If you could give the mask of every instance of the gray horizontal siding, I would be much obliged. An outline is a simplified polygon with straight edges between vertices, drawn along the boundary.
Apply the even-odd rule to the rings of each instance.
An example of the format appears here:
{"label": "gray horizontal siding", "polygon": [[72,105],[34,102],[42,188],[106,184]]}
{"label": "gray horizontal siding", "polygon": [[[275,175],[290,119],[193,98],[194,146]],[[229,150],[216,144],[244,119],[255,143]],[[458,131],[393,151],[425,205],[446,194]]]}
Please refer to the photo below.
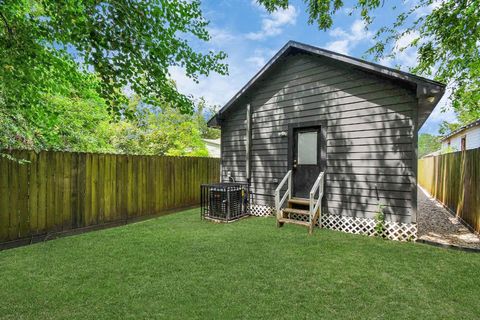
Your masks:
{"label": "gray horizontal siding", "polygon": [[344,196],[346,192],[353,197],[357,197],[358,196],[363,197],[367,197],[371,199],[411,199],[411,195],[410,191],[398,191],[375,189],[364,189],[349,187],[336,187],[330,186],[325,189],[325,194],[332,194]]}
{"label": "gray horizontal siding", "polygon": [[[412,136],[413,133],[410,121],[405,121],[394,119],[373,121],[367,116],[350,119],[350,124],[337,125],[335,122],[327,128],[327,140],[336,139],[364,138],[369,137],[396,136]],[[286,131],[288,127],[267,128],[258,128],[254,122],[252,129],[252,139],[257,140],[270,139],[280,137],[279,134]],[[245,137],[246,131],[245,129],[239,129],[237,130],[226,131],[225,134],[234,137]],[[310,121],[320,120],[316,117],[310,117]],[[289,142],[285,136],[284,143]]]}
{"label": "gray horizontal siding", "polygon": [[403,136],[394,135],[392,136],[370,137],[369,138],[361,137],[350,137],[347,139],[333,139],[327,140],[327,147],[335,147],[348,146],[365,146],[365,145],[369,146],[373,144],[376,145],[381,145],[404,144],[411,144],[412,140],[411,136],[407,135]]}
{"label": "gray horizontal siding", "polygon": [[[274,71],[265,79],[257,83],[256,88],[250,95],[252,110],[251,177],[253,196],[257,204],[273,205],[273,192],[287,171],[288,138],[280,135],[288,130],[288,124],[318,120],[327,121],[327,164],[325,194],[325,206],[330,213],[362,217],[372,217],[378,209],[378,202],[385,206],[384,211],[390,220],[409,222],[416,205],[412,192],[412,186],[415,182],[414,124],[416,115],[417,101],[413,91],[386,80],[359,71],[325,63],[320,59],[309,56],[295,56],[285,60],[281,67]],[[246,181],[246,152],[246,107],[237,106],[222,121],[222,179],[226,179],[226,172],[230,170],[237,181]]]}
{"label": "gray horizontal siding", "polygon": [[[246,141],[245,134],[241,135],[233,135],[227,130],[221,130],[221,181],[228,182],[228,177],[227,172],[230,172],[232,177],[238,182],[247,182],[246,178],[245,169]],[[245,123],[246,115],[246,110],[243,108],[236,108],[222,124],[222,128],[226,128],[233,127],[230,117],[237,119]]]}
{"label": "gray horizontal siding", "polygon": [[[370,110],[377,107],[383,107],[383,112],[379,112],[380,114],[384,113],[408,111],[413,109],[414,103],[407,97],[401,95],[390,97],[382,97],[383,93],[377,93],[377,98],[373,98],[369,101],[361,100],[355,97],[349,97],[327,100],[322,100],[312,101],[310,105],[305,105],[301,108],[299,108],[300,103],[292,103],[284,110],[280,110],[276,108],[259,112],[254,112],[253,123],[260,123],[264,122],[298,118],[301,119],[307,116],[317,115],[321,115],[325,117],[339,118],[343,117],[342,113],[350,111]],[[237,120],[235,124],[243,124]],[[356,113],[351,112],[350,117]],[[335,112],[340,114],[335,117]],[[409,107],[404,104],[411,104]]]}
{"label": "gray horizontal siding", "polygon": [[[337,163],[340,161],[344,161],[344,166],[348,166],[350,160],[370,161],[371,160],[380,162],[384,160],[400,160],[411,161],[412,152],[391,152],[378,150],[378,152],[352,153],[329,153],[327,162],[333,163]],[[286,153],[266,154],[259,154],[252,151],[251,162],[259,164],[286,165]],[[245,162],[246,158],[244,153],[241,154],[237,153],[230,156],[226,153],[225,160],[241,161]]]}
{"label": "gray horizontal siding", "polygon": [[[380,190],[387,191],[408,192],[410,187],[408,183],[402,183],[399,181],[391,182],[386,179],[373,179],[364,179],[361,182],[359,176],[357,181],[353,180],[346,180],[326,179],[326,186],[329,187],[345,188],[356,189],[361,189]],[[265,190],[266,192],[270,192],[274,191],[277,186],[278,182],[273,182],[273,179],[267,179],[262,180],[256,179],[251,179],[255,184],[254,188],[260,190]]]}
{"label": "gray horizontal siding", "polygon": [[[336,154],[349,153],[353,154],[356,153],[371,153],[398,152],[411,152],[411,141],[410,143],[388,144],[381,145],[381,146],[369,144],[365,145],[342,145],[331,147],[329,151],[330,155]],[[257,155],[271,155],[286,156],[288,152],[288,149],[285,144],[268,144],[266,145],[252,145],[252,154]],[[245,144],[241,145],[226,145],[226,150],[223,155],[226,158],[239,155],[245,150]]]}
{"label": "gray horizontal siding", "polygon": [[[316,66],[314,62],[313,64],[306,64],[298,68],[291,68],[292,75],[272,75],[278,79],[261,83],[256,93],[260,98],[260,96],[276,94],[285,92],[285,90],[291,90],[298,86],[307,84],[315,81],[319,81],[323,79],[329,79],[339,75],[345,75],[349,73],[344,70],[339,70],[332,67],[324,66]],[[322,86],[322,83],[318,84]]]}
{"label": "gray horizontal siding", "polygon": [[386,89],[373,84],[366,86],[361,86],[360,83],[358,88],[347,93],[340,91],[326,92],[322,94],[316,94],[288,99],[283,99],[283,97],[279,97],[266,104],[258,103],[258,105],[253,104],[253,114],[258,114],[259,116],[272,115],[277,114],[272,111],[279,111],[277,107],[285,108],[286,113],[291,112],[294,107],[301,105],[307,110],[316,105],[322,104],[326,106],[333,105],[342,105],[356,103],[366,101],[373,101],[369,104],[385,104],[387,101],[381,100],[390,97],[397,97],[397,102],[412,101],[412,99],[402,91],[395,89]]}
{"label": "gray horizontal siding", "polygon": [[350,110],[346,108],[342,110],[341,106],[317,106],[311,110],[299,111],[294,111],[289,114],[273,115],[269,115],[265,117],[256,117],[254,122],[259,125],[263,124],[266,126],[277,126],[287,124],[293,120],[298,122],[302,121],[306,121],[313,116],[316,117],[328,117],[333,121],[337,119],[356,117],[366,115],[380,115],[396,113],[403,115],[406,117],[411,117],[412,109],[412,103],[408,102],[389,105],[381,105],[361,102],[355,105],[349,104]]}
{"label": "gray horizontal siding", "polygon": [[[347,161],[343,159],[329,159],[327,156],[327,167],[348,167],[353,168],[357,167],[384,168],[412,168],[412,160],[392,159],[384,160],[386,159],[367,159],[369,160],[354,159]],[[266,167],[266,166],[274,168],[277,167],[284,168],[286,173],[287,160],[269,161],[258,161],[252,160],[252,165],[254,168],[259,167]],[[229,166],[237,166],[243,170],[245,167],[245,163],[244,158],[236,159],[222,159],[222,164]]]}
{"label": "gray horizontal siding", "polygon": [[[360,174],[365,174],[373,176],[379,175],[384,176],[415,176],[411,168],[396,168],[366,167],[351,167],[329,166],[326,171],[326,175],[330,175],[330,173],[338,175],[348,176]],[[258,168],[252,169],[253,179],[263,180],[272,179],[281,179],[287,172],[286,168],[282,168],[275,170],[272,170],[276,168],[266,168],[256,167]]]}
{"label": "gray horizontal siding", "polygon": [[[362,199],[365,201],[370,201],[378,199],[383,202],[388,202],[388,199],[404,201],[403,200],[407,199],[411,199],[410,191],[396,191],[376,189],[345,188],[331,187],[327,187],[325,190],[325,196],[327,199],[332,198],[345,200],[350,199]],[[261,194],[265,193],[269,200],[272,195],[269,191],[270,190],[256,186],[257,194]],[[345,191],[348,191],[348,197],[345,196]],[[395,201],[391,204],[398,204],[400,203]],[[398,206],[404,206],[403,202],[402,204]]]}

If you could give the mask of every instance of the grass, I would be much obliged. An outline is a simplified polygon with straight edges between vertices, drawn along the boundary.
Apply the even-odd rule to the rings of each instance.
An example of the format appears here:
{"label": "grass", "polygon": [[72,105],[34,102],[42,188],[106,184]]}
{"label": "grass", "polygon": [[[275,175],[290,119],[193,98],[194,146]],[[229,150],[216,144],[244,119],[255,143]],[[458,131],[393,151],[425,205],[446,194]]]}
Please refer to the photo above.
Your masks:
{"label": "grass", "polygon": [[313,236],[308,236],[305,228],[289,225],[277,230],[273,218],[251,218],[230,224],[216,224],[199,220],[198,210],[191,210],[139,223],[65,238],[0,252],[0,319],[72,319],[217,318],[354,319],[362,318],[375,319],[436,319],[440,318],[475,319],[480,313],[480,254],[462,252],[411,243],[401,243],[325,230],[316,230]]}

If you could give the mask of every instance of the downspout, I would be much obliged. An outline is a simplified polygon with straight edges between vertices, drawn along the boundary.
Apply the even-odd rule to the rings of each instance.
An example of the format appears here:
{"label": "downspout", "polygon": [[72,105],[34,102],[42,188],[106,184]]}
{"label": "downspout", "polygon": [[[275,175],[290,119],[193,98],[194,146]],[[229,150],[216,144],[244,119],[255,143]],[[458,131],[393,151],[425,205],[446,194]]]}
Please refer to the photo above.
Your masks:
{"label": "downspout", "polygon": [[247,111],[246,118],[246,176],[248,187],[250,187],[251,169],[251,116],[251,105],[247,104],[246,113]]}
{"label": "downspout", "polygon": [[251,117],[252,119],[251,112],[251,107],[250,103],[247,104],[246,113],[247,111],[246,118],[246,169],[247,191],[247,199],[246,197],[248,212],[250,213],[252,202],[252,196],[250,191],[251,179]]}

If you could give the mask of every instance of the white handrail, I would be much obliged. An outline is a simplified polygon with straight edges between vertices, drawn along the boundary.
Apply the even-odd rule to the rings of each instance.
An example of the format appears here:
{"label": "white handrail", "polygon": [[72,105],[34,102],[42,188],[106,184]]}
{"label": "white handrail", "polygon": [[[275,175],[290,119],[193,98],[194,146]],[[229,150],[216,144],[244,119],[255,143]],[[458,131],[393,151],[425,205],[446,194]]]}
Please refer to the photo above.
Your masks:
{"label": "white handrail", "polygon": [[[292,173],[290,169],[275,190],[275,206],[277,217],[280,215],[280,212],[283,205],[287,198],[291,200],[292,181],[291,176],[292,178]],[[287,189],[285,193],[280,200],[280,192],[284,185],[288,180],[288,185]]]}
{"label": "white handrail", "polygon": [[[311,223],[314,216],[317,211],[320,207],[324,191],[324,172],[321,172],[315,182],[310,192],[309,196],[309,215],[310,223]],[[315,194],[317,190],[318,188],[318,199],[315,199]]]}

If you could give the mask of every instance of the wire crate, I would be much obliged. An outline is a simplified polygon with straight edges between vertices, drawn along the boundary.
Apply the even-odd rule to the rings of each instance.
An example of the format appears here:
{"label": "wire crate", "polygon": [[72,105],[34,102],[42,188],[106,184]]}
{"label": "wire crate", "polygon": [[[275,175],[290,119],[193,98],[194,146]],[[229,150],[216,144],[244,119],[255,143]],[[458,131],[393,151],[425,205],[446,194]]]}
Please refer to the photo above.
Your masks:
{"label": "wire crate", "polygon": [[205,184],[201,185],[201,217],[214,220],[229,221],[235,220],[247,215],[249,211],[249,192],[247,184],[237,183],[218,183],[214,184]]}

